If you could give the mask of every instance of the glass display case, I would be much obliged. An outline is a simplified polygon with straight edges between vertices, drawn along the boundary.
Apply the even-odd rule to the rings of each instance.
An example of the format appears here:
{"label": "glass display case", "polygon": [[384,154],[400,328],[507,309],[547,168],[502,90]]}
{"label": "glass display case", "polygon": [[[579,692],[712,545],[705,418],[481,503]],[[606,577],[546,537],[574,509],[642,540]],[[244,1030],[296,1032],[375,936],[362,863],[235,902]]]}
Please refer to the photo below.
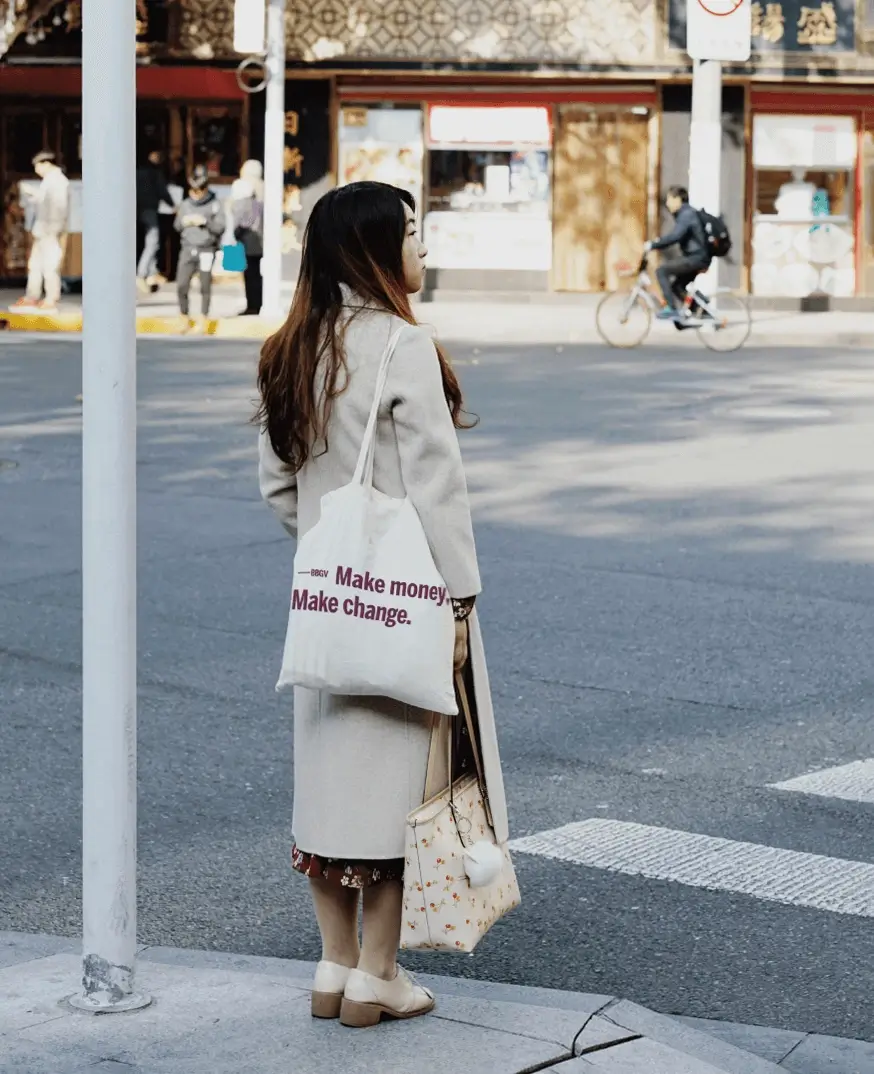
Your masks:
{"label": "glass display case", "polygon": [[538,107],[512,108],[457,107],[439,106],[432,109],[429,132],[430,147],[424,242],[429,246],[429,264],[444,269],[519,270],[549,272],[552,257],[550,160],[551,134],[547,109]]}
{"label": "glass display case", "polygon": [[852,117],[772,115],[754,117],[753,140],[754,190],[752,289],[755,295],[802,297],[817,294],[845,297],[856,293],[854,221],[855,215],[856,128]]}

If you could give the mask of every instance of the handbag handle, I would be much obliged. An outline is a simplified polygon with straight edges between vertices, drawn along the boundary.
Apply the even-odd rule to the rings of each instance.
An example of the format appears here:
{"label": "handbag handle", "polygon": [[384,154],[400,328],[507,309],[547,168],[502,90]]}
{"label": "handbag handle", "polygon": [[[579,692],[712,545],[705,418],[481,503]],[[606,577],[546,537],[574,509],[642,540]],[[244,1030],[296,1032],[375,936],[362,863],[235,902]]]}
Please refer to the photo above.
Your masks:
{"label": "handbag handle", "polygon": [[390,336],[381,360],[377,376],[375,390],[370,412],[353,477],[353,483],[372,486],[378,412],[387,381],[389,366],[400,335],[406,325],[406,323],[393,332]]}
{"label": "handbag handle", "polygon": [[[461,671],[455,671],[455,686],[457,695],[467,728],[473,754],[477,777],[489,823],[494,829],[494,823],[491,808],[489,801],[485,774],[465,682]],[[454,735],[450,732],[448,739],[449,790],[450,808],[457,821],[454,800],[454,777],[453,764],[454,756],[453,743]]]}
{"label": "handbag handle", "polygon": [[455,671],[455,686],[461,709],[463,713],[471,744],[477,776],[485,789],[485,774],[480,754],[478,741],[474,724],[466,686],[462,671]]}

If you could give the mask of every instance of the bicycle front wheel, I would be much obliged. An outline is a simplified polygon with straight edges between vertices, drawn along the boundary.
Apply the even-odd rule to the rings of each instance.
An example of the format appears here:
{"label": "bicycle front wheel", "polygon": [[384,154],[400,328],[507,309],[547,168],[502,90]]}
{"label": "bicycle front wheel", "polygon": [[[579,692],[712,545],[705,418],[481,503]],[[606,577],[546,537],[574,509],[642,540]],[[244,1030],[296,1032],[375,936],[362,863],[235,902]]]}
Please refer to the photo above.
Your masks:
{"label": "bicycle front wheel", "polygon": [[623,291],[615,291],[605,295],[598,304],[596,312],[596,325],[600,336],[609,346],[625,349],[636,347],[645,339],[650,329],[652,315],[649,306],[639,293]]}
{"label": "bicycle front wheel", "polygon": [[739,296],[726,292],[717,294],[708,302],[700,331],[702,342],[711,350],[721,352],[732,352],[743,346],[751,332],[751,316],[747,301]]}

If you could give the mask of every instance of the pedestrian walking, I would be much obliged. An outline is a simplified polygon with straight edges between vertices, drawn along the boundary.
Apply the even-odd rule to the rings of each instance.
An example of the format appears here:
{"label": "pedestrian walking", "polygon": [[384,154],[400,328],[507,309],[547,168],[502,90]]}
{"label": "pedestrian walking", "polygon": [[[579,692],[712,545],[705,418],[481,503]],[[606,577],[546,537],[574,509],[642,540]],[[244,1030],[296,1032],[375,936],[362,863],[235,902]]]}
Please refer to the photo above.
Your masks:
{"label": "pedestrian walking", "polygon": [[41,181],[36,195],[28,209],[32,217],[32,242],[28,263],[28,276],[25,296],[14,303],[10,308],[16,311],[56,312],[61,292],[61,272],[69,213],[69,182],[51,151],[40,151],[33,159],[34,170]]}
{"label": "pedestrian walking", "polygon": [[189,295],[191,282],[196,272],[199,276],[201,292],[201,317],[204,322],[209,313],[214,262],[226,224],[224,211],[218,198],[209,188],[209,178],[206,166],[196,165],[190,177],[188,195],[177,208],[175,226],[181,237],[181,245],[177,269],[177,288],[180,311],[192,327],[193,323],[189,316]]}
{"label": "pedestrian walking", "polygon": [[[417,234],[414,199],[408,192],[380,183],[360,181],[327,193],[316,204],[306,229],[299,280],[286,324],[263,347],[259,368],[260,492],[291,535],[302,538],[319,520],[322,497],[350,482],[356,467],[389,341],[400,331],[379,400],[373,465],[375,488],[390,497],[409,498],[420,519],[438,571],[451,598],[456,623],[454,662],[469,676],[475,701],[478,735],[497,842],[507,842],[506,805],[483,647],[474,605],[481,586],[457,430],[465,427],[462,392],[447,358],[413,316],[409,296],[423,286],[426,251]],[[311,1002],[314,1017],[338,1017],[351,1026],[372,1025],[383,1017],[412,1018],[434,1008],[434,995],[396,964],[402,920],[406,820],[425,797],[432,729],[443,717],[384,697],[348,696],[298,688],[294,692],[294,870],[307,875],[323,944]],[[363,902],[363,931],[359,942],[358,903]]]}
{"label": "pedestrian walking", "polygon": [[137,286],[145,293],[157,290],[164,281],[158,270],[158,259],[160,248],[159,208],[162,203],[172,207],[174,203],[170,194],[163,168],[161,151],[152,149],[136,170],[136,197],[138,222],[143,230],[144,237],[143,246],[137,269]]}
{"label": "pedestrian walking", "polygon": [[261,272],[263,249],[263,168],[258,160],[248,160],[242,166],[240,176],[232,186],[230,195],[232,224],[235,238],[244,248],[246,257],[246,266],[243,272],[246,302],[246,306],[241,315],[256,315],[260,313],[263,302],[263,282]]}

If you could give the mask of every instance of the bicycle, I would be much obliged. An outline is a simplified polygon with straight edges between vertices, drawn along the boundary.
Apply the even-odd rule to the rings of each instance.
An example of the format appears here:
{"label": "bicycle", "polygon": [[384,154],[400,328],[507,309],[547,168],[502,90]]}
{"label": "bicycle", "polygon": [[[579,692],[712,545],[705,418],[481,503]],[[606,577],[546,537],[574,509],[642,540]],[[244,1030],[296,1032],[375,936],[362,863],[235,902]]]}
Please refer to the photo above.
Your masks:
{"label": "bicycle", "polygon": [[[600,336],[610,346],[626,349],[635,347],[642,343],[650,331],[653,315],[663,310],[663,303],[652,291],[652,279],[648,272],[648,256],[644,254],[636,273],[632,270],[619,273],[623,276],[638,276],[631,291],[616,290],[607,294],[599,302],[596,312],[596,325]],[[696,289],[693,281],[686,287],[685,320],[673,323],[680,331],[697,330],[706,346],[713,351],[730,352],[739,349],[749,337],[752,325],[749,307],[745,299],[725,289],[718,289],[712,299]]]}

